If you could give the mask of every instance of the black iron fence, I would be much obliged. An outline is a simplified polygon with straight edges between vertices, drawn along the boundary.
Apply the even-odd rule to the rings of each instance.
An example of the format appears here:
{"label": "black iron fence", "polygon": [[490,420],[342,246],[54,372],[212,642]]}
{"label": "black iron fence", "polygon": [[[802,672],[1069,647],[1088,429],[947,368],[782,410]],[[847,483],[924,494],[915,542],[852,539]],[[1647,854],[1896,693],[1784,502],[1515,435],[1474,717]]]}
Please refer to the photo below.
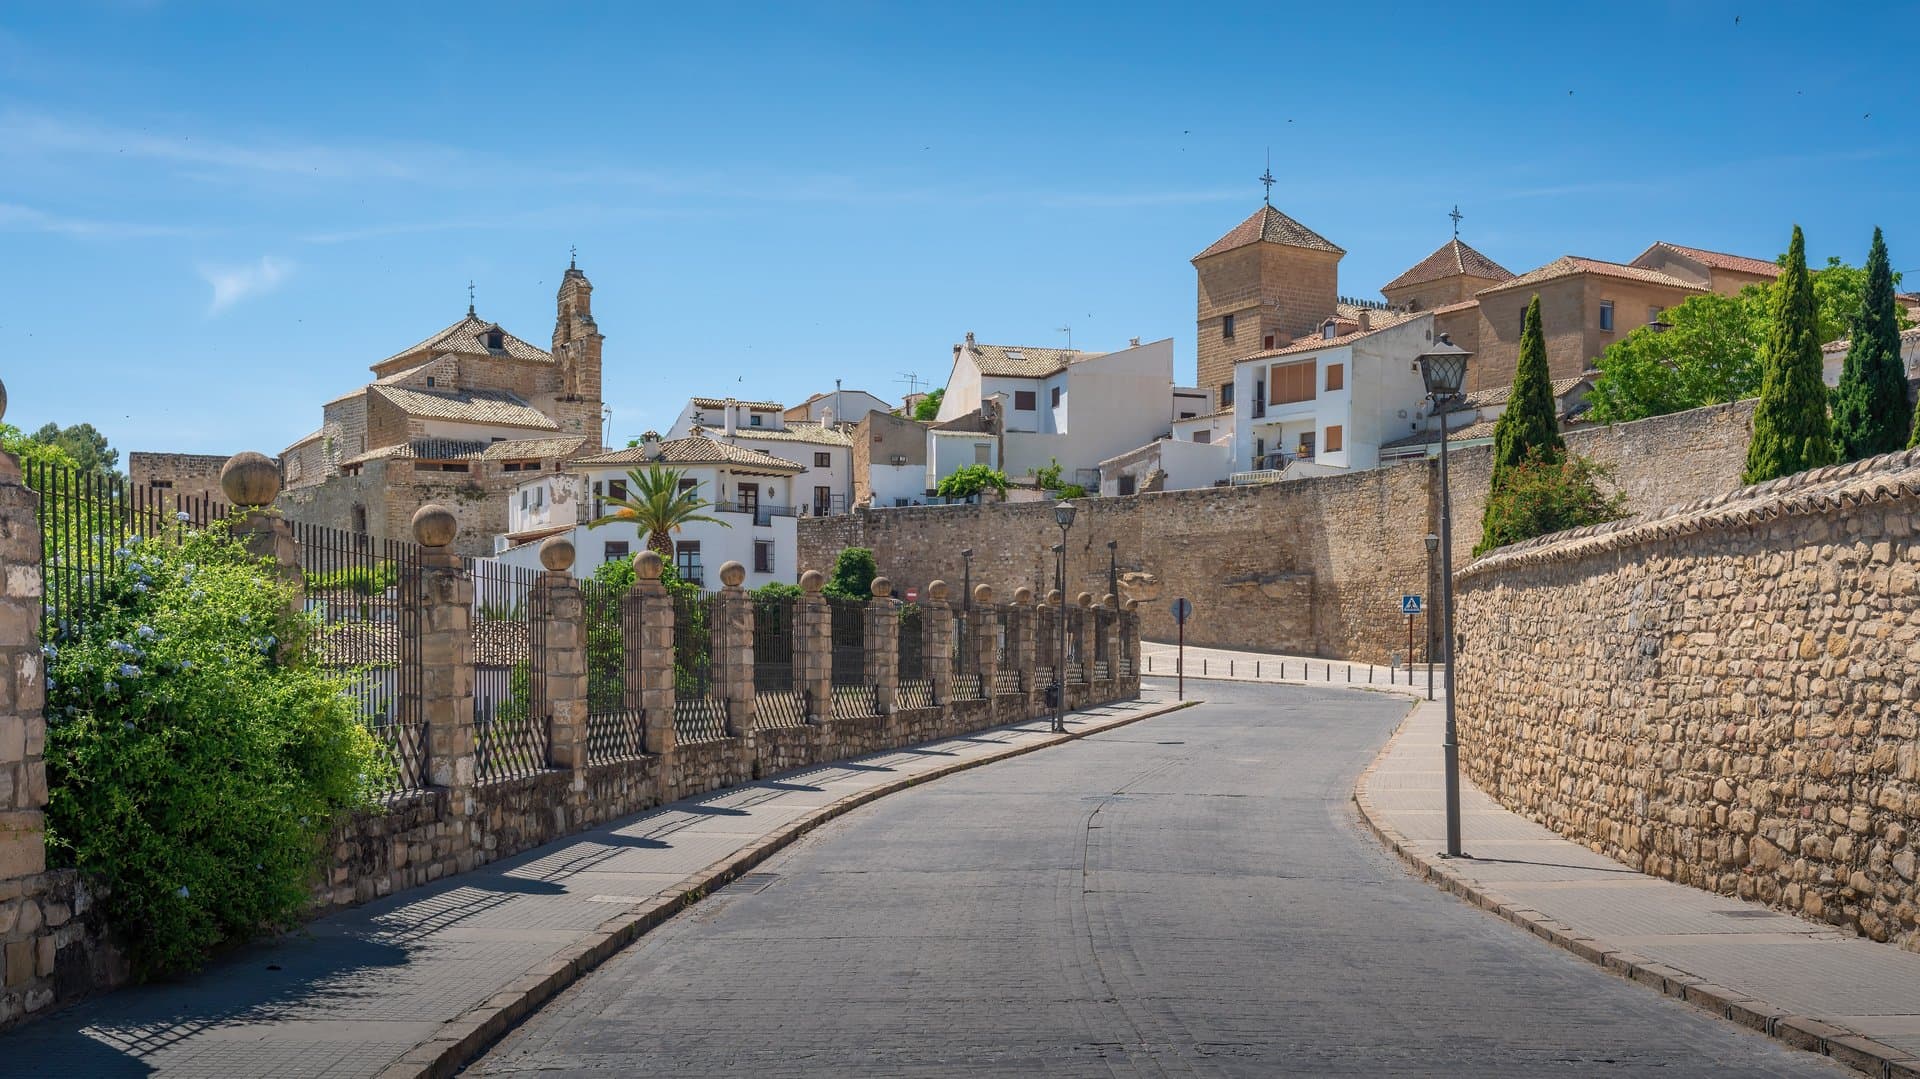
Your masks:
{"label": "black iron fence", "polygon": [[1093,630],[1093,677],[1097,680],[1107,680],[1110,676],[1112,666],[1109,648],[1109,633],[1114,621],[1114,612],[1105,608],[1095,608]]}
{"label": "black iron fence", "polygon": [[712,636],[714,608],[711,596],[679,594],[673,597],[676,699],[674,720],[677,741],[685,745],[727,737],[726,703],[713,695]]}
{"label": "black iron fence", "polygon": [[794,601],[789,597],[752,600],[753,615],[755,720],[757,728],[803,725],[809,710],[804,689],[796,687],[794,676]]}
{"label": "black iron fence", "polygon": [[877,689],[868,679],[865,668],[865,631],[866,603],[857,599],[828,597],[831,646],[832,716],[843,718],[874,715],[877,711]]}
{"label": "black iron fence", "polygon": [[471,623],[474,679],[475,747],[478,776],[484,781],[525,775],[547,768],[551,713],[547,705],[544,645],[530,631],[529,613],[537,571],[486,560],[468,559],[466,567],[472,579],[474,597]]}
{"label": "black iron fence", "polygon": [[626,708],[626,656],[628,639],[639,630],[628,622],[636,612],[629,612],[624,590],[590,579],[582,582],[587,678],[588,715],[592,716],[622,713]]}
{"label": "black iron fence", "polygon": [[645,712],[639,709],[590,713],[586,720],[587,760],[591,765],[638,757],[644,755],[645,737]]}
{"label": "black iron fence", "polygon": [[984,695],[972,620],[978,616],[978,612],[955,610],[952,617],[953,637],[952,667],[954,700],[980,699]]}
{"label": "black iron fence", "polygon": [[933,706],[933,683],[926,666],[924,652],[924,619],[922,609],[916,604],[906,604],[901,608],[898,626],[899,643],[898,648],[897,701],[901,709],[929,708]]}
{"label": "black iron fence", "polygon": [[1011,649],[1013,612],[1007,608],[999,608],[993,615],[996,626],[995,642],[996,654],[996,671],[993,691],[996,695],[1015,694],[1022,692],[1021,672],[1014,667],[1015,657]]}

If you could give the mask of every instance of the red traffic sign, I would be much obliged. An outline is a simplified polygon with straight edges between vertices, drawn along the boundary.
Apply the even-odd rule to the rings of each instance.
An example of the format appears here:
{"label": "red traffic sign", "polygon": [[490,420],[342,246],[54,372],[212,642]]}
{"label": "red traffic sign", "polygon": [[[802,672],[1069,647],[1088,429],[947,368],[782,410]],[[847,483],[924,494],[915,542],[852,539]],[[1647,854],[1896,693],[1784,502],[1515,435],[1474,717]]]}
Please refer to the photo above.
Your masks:
{"label": "red traffic sign", "polygon": [[916,602],[918,598],[918,588],[910,587],[905,590],[904,597],[907,602]]}

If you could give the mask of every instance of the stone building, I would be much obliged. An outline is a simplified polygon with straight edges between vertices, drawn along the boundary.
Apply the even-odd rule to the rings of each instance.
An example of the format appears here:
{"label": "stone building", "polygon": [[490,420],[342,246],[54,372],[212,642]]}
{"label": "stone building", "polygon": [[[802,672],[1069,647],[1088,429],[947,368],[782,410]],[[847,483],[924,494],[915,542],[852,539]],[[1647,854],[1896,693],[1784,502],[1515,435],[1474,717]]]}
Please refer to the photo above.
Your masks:
{"label": "stone building", "polygon": [[1655,269],[1566,255],[1542,267],[1479,292],[1475,297],[1477,330],[1471,337],[1475,355],[1469,366],[1469,389],[1479,390],[1511,384],[1516,371],[1523,318],[1532,296],[1539,295],[1551,379],[1580,377],[1606,349],[1636,327],[1656,322],[1664,310],[1710,289],[1705,285]]}
{"label": "stone building", "polygon": [[852,432],[852,467],[854,483],[854,502],[856,506],[898,507],[912,504],[924,498],[928,424],[878,409],[869,412],[854,425]]}
{"label": "stone building", "polygon": [[433,500],[454,509],[460,528],[454,545],[462,554],[487,554],[496,535],[507,531],[507,503],[513,489],[529,472],[554,471],[565,459],[602,449],[602,342],[591,308],[592,283],[575,265],[568,266],[558,292],[551,350],[542,350],[469,309],[464,317],[435,335],[371,365],[376,379],[323,405],[322,427],[285,448],[280,458],[285,487],[279,503],[290,518],[382,538],[408,538],[411,514],[420,505]]}
{"label": "stone building", "polygon": [[1481,290],[1513,279],[1515,275],[1456,237],[1384,286],[1380,291],[1390,304],[1408,311],[1425,311],[1470,300]]}
{"label": "stone building", "polygon": [[1236,362],[1316,331],[1338,303],[1338,264],[1345,250],[1268,204],[1191,259],[1197,274],[1198,383],[1212,395],[1215,408],[1231,404],[1233,372]]}
{"label": "stone building", "polygon": [[165,497],[219,502],[224,500],[219,481],[220,472],[232,455],[165,453],[135,451],[128,454],[128,473],[131,486],[165,493]]}

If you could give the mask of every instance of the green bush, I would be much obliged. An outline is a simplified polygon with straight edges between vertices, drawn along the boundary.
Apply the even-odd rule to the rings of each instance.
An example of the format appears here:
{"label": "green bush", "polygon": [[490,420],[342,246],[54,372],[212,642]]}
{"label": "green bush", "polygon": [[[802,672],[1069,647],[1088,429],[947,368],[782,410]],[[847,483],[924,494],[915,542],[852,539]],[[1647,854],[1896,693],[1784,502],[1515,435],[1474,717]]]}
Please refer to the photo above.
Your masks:
{"label": "green bush", "polygon": [[1558,531],[1615,520],[1625,515],[1626,496],[1623,491],[1604,492],[1600,482],[1609,477],[1606,468],[1573,453],[1558,458],[1537,447],[1526,459],[1505,469],[1500,487],[1490,493],[1485,535],[1473,554],[1478,555],[1495,548]]}
{"label": "green bush", "polygon": [[942,498],[969,498],[989,490],[1004,492],[1008,486],[1008,480],[1004,473],[983,464],[971,464],[959,469],[940,480],[935,491]]}
{"label": "green bush", "polygon": [[845,599],[865,600],[871,597],[871,581],[879,574],[872,549],[861,547],[849,547],[841,550],[836,557],[835,565],[823,590],[827,596]]}
{"label": "green bush", "polygon": [[165,539],[127,542],[85,606],[59,612],[62,628],[44,648],[47,656],[48,847],[51,862],[77,867],[98,890],[103,911],[120,936],[137,973],[146,976],[193,969],[218,945],[292,922],[309,902],[309,887],[325,834],[341,812],[366,806],[389,769],[384,754],[358,719],[345,682],[305,662],[300,645],[313,633],[311,618],[289,612],[290,592],[265,563],[250,557],[222,526]]}

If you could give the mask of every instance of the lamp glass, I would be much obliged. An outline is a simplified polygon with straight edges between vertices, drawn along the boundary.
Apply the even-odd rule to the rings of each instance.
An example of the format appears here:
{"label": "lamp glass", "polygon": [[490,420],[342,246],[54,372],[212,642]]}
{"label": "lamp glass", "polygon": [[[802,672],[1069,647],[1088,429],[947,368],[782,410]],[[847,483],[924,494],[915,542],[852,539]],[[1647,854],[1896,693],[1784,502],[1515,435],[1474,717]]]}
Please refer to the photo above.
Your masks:
{"label": "lamp glass", "polygon": [[1062,529],[1070,528],[1074,520],[1077,508],[1071,501],[1061,501],[1055,505],[1054,510],[1056,521]]}
{"label": "lamp glass", "polygon": [[1439,545],[1439,535],[1432,533],[1428,533],[1425,538],[1425,545],[1429,554],[1436,552]]}
{"label": "lamp glass", "polygon": [[1427,354],[1420,357],[1421,372],[1428,394],[1438,397],[1450,397],[1459,392],[1464,380],[1468,354],[1461,351],[1453,353],[1439,353]]}

